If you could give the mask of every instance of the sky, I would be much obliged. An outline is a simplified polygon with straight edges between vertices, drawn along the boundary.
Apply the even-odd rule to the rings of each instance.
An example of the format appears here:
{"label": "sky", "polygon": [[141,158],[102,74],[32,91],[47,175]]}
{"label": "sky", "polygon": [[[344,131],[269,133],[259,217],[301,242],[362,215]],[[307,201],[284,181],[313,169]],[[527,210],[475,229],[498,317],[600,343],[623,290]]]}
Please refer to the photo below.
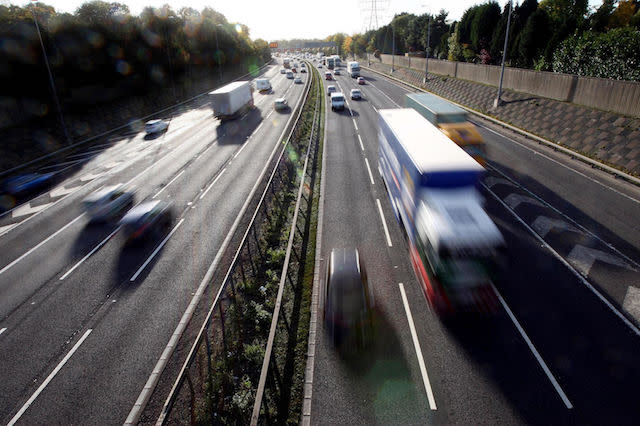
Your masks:
{"label": "sky", "polygon": [[[112,0],[128,5],[132,14],[138,15],[145,6],[159,7],[168,2],[175,11],[186,5],[202,11],[203,7],[210,7],[224,14],[228,21],[241,23],[249,26],[251,39],[261,38],[267,41],[297,38],[311,39],[320,38],[339,32],[350,34],[362,32],[368,29],[371,18],[372,1],[378,4],[378,26],[388,23],[394,14],[404,12],[419,14],[427,12],[436,13],[443,8],[448,11],[450,20],[458,20],[468,7],[482,3],[487,0],[449,0],[445,1],[421,0],[317,0],[313,1],[277,0],[226,0],[222,1],[192,0]],[[53,6],[58,11],[73,13],[85,0],[40,0]],[[15,4],[24,5],[26,1],[0,0],[0,4]],[[590,6],[600,6],[602,0],[589,0]],[[506,4],[507,0],[497,0],[501,4]]]}

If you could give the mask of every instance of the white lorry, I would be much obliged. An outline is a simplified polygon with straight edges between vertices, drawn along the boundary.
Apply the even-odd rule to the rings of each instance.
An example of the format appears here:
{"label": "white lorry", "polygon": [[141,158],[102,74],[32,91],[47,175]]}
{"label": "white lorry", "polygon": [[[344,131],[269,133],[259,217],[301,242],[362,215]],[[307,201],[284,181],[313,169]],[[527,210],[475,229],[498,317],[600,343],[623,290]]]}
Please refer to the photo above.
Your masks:
{"label": "white lorry", "polygon": [[272,88],[272,87],[269,80],[265,78],[255,79],[255,83],[256,89],[260,92],[269,92]]}
{"label": "white lorry", "polygon": [[214,116],[222,121],[232,119],[253,107],[254,103],[253,98],[253,90],[250,81],[236,81],[228,84],[214,91],[209,93],[212,107],[214,111]]}
{"label": "white lorry", "polygon": [[360,67],[358,62],[356,61],[349,61],[347,65],[347,71],[348,75],[352,78],[356,78],[360,76]]}
{"label": "white lorry", "polygon": [[483,199],[476,188],[479,178],[484,174],[484,168],[432,124],[413,109],[379,110],[379,168],[397,219],[406,232],[412,265],[427,299],[438,313],[446,315],[461,311],[482,312],[495,312],[498,303],[491,286],[493,276],[498,270],[505,247],[503,236],[483,208]]}

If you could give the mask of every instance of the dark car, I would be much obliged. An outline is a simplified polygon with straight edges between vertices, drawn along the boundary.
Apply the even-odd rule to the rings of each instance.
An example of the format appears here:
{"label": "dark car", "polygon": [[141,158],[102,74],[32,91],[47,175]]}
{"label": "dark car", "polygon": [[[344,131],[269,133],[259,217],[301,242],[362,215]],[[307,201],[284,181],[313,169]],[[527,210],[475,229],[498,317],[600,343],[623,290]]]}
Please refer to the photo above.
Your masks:
{"label": "dark car", "polygon": [[373,322],[374,297],[368,282],[365,268],[357,249],[349,248],[332,249],[327,268],[324,310],[324,320],[329,335],[336,347],[347,349],[363,348],[372,344],[374,331]]}
{"label": "dark car", "polygon": [[167,233],[173,222],[173,217],[171,204],[160,200],[149,201],[144,202],[134,207],[121,219],[120,224],[127,239],[127,243],[131,243],[145,239],[150,239],[163,237]]}
{"label": "dark car", "polygon": [[53,180],[55,173],[29,173],[9,178],[4,181],[2,185],[2,192],[15,196],[22,195],[36,191],[47,185]]}

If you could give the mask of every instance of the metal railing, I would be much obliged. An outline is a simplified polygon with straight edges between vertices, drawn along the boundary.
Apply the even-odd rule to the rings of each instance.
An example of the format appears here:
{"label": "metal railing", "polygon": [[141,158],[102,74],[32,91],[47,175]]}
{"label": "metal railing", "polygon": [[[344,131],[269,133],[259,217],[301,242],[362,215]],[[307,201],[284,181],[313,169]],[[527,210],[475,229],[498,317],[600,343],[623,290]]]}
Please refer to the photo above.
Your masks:
{"label": "metal railing", "polygon": [[[309,180],[307,165],[312,148],[319,137],[317,124],[322,93],[316,93],[310,140],[302,140],[296,135],[307,130],[300,126],[303,112],[308,116],[310,105],[305,101],[298,112],[259,200],[220,287],[155,424],[182,423],[248,423],[252,413],[250,404],[257,405],[259,412],[268,376],[267,372],[277,329],[280,307],[289,300],[283,297],[285,280],[291,270],[289,263],[296,243],[300,241],[298,213],[302,204],[310,205],[309,193],[304,197]],[[277,248],[283,240],[282,229],[290,219],[292,223],[286,251]],[[315,89],[319,90],[319,77],[313,72],[303,95],[306,100],[313,85],[311,80],[315,78]],[[292,190],[299,178],[298,195],[295,208],[292,212]],[[304,166],[300,168],[302,157],[299,152],[305,149]],[[265,341],[267,348],[264,352],[260,343]],[[281,269],[279,284],[275,279]],[[273,315],[268,312],[273,305]],[[302,215],[307,222],[309,215]],[[300,254],[294,254],[296,260]]]}

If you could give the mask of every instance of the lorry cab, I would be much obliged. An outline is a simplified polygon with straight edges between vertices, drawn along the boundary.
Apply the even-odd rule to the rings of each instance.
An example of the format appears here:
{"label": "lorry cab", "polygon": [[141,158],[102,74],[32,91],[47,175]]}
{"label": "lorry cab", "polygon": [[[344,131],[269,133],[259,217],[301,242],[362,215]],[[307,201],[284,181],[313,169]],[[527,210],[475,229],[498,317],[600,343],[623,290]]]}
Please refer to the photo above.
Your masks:
{"label": "lorry cab", "polygon": [[468,113],[461,108],[445,100],[428,93],[412,93],[406,95],[405,100],[406,106],[415,110],[437,127],[446,135],[479,163],[484,166],[486,163],[486,147],[483,139],[475,125],[468,121]]}

